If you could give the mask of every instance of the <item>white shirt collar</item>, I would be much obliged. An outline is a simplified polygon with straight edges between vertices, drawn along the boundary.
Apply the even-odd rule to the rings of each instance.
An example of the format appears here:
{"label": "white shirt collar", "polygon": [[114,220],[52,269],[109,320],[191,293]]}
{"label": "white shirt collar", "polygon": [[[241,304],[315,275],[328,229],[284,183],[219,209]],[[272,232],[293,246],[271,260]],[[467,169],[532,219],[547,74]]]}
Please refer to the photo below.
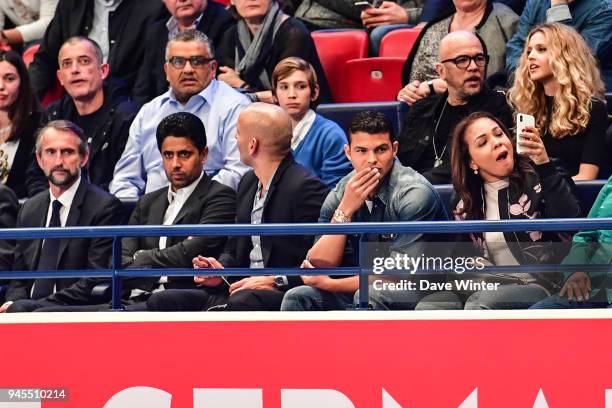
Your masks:
{"label": "white shirt collar", "polygon": [[204,172],[198,177],[199,178],[189,185],[180,189],[175,192],[172,191],[171,185],[168,186],[168,190],[167,194],[168,202],[171,203],[176,199],[183,205],[193,192],[204,175]]}
{"label": "white shirt collar", "polygon": [[294,151],[299,145],[302,141],[312,126],[316,118],[316,113],[311,109],[309,109],[303,118],[298,122],[293,130],[293,134],[291,146]]}
{"label": "white shirt collar", "polygon": [[80,176],[74,183],[74,184],[61,194],[58,198],[54,197],[50,189],[49,191],[51,203],[52,202],[57,199],[62,205],[65,209],[70,209],[72,203],[77,191],[81,181]]}

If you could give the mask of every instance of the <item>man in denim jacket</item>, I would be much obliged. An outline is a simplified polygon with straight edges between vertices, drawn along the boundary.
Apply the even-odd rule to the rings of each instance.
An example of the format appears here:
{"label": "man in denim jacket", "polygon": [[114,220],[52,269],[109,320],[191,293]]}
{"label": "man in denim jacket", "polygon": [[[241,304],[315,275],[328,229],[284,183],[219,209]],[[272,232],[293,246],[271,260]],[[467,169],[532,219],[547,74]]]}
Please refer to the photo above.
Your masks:
{"label": "man in denim jacket", "polygon": [[[389,222],[422,220],[427,221],[447,218],[443,203],[431,184],[422,176],[411,168],[402,166],[396,159],[398,144],[394,139],[392,127],[383,113],[364,111],[354,117],[348,129],[349,143],[345,147],[345,153],[355,169],[342,179],[326,198],[320,213],[319,222],[343,223],[352,222]],[[306,285],[289,290],[283,299],[282,310],[322,310],[343,309],[352,304],[353,294],[358,290],[358,277],[301,276]],[[302,266],[306,268],[318,267],[323,268],[356,265],[358,259],[359,235],[323,235],[317,239]],[[387,242],[389,247],[384,256],[407,252],[420,255],[426,238],[425,234],[367,234],[367,242]]]}

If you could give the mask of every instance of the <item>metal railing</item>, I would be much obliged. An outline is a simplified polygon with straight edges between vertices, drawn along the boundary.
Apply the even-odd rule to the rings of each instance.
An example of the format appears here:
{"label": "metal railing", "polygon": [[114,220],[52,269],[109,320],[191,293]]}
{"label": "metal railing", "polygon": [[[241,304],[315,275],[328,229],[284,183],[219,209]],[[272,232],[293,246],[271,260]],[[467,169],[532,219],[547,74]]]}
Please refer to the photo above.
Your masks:
{"label": "metal railing", "polygon": [[[95,277],[109,277],[112,281],[112,309],[121,309],[122,279],[130,277],[157,276],[163,275],[170,276],[218,275],[220,271],[200,269],[196,272],[192,269],[181,268],[171,269],[123,269],[121,263],[121,237],[177,236],[215,236],[288,235],[357,234],[363,238],[365,234],[416,233],[447,234],[492,231],[501,232],[526,231],[567,231],[612,229],[612,218],[603,218],[591,219],[580,218],[576,219],[555,219],[476,221],[424,221],[402,222],[326,224],[311,223],[297,224],[225,224],[191,225],[66,227],[62,228],[20,228],[0,229],[0,239],[69,238],[113,237],[112,260],[112,268],[103,270],[14,271],[1,273],[2,279],[37,278]],[[281,268],[282,273],[286,275],[359,275],[360,307],[367,308],[368,294],[368,276],[373,272],[362,264],[357,267],[345,267],[317,269]],[[246,268],[228,268],[223,270],[223,275],[271,275],[280,270],[273,268],[254,269]],[[511,271],[515,272],[526,271],[533,265],[487,267],[487,271],[498,272]],[[575,269],[575,265],[538,265],[538,270],[562,271],[571,268]],[[590,265],[587,270],[606,271],[611,270],[611,265]]]}

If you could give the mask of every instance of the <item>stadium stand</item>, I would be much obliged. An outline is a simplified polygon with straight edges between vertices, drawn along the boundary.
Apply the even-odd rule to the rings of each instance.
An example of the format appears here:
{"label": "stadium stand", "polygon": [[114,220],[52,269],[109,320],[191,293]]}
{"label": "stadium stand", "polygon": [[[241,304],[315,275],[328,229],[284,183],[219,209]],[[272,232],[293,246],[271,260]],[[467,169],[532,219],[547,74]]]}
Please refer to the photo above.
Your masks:
{"label": "stadium stand", "polygon": [[337,102],[362,102],[395,101],[398,90],[401,89],[401,72],[405,59],[401,58],[389,58],[380,57],[376,58],[355,59],[347,61],[345,68],[345,79],[350,86],[346,86],[341,94],[334,97]]}
{"label": "stadium stand", "polygon": [[[41,102],[42,106],[46,107],[53,102],[60,99],[64,93],[64,89],[56,78],[56,80],[54,88],[47,92],[44,96]],[[35,55],[40,48],[40,44],[36,44],[27,48],[23,53],[22,58],[27,68],[33,60]]]}
{"label": "stadium stand", "polygon": [[395,30],[385,35],[382,40],[379,56],[382,57],[394,57],[406,59],[411,51],[421,31],[419,28],[408,28],[402,29]]}
{"label": "stadium stand", "polygon": [[324,71],[331,90],[332,96],[335,101],[340,102],[338,96],[343,94],[345,87],[352,83],[346,80],[346,73],[345,66],[346,62],[352,59],[357,59],[366,58],[368,54],[368,36],[366,32],[361,30],[323,30],[313,32],[312,35]]}
{"label": "stadium stand", "polygon": [[322,104],[318,105],[317,112],[323,116],[337,123],[342,129],[346,130],[352,118],[359,112],[366,110],[370,110],[383,112],[388,118],[393,126],[394,131],[399,134],[401,123],[401,119],[409,107],[406,104],[395,101],[394,102],[358,103],[348,103]]}

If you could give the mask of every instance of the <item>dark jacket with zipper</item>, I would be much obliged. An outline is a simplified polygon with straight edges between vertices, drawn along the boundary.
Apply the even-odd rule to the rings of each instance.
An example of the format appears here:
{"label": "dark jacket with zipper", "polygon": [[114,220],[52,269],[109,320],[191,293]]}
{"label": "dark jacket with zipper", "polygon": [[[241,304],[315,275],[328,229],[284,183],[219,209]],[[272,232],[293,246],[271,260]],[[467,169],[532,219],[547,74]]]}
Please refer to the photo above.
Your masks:
{"label": "dark jacket with zipper", "polygon": [[[448,92],[441,95],[434,95],[417,101],[408,111],[403,120],[400,134],[398,138],[399,144],[398,158],[404,166],[415,167],[428,147],[432,144],[435,128],[445,102],[448,97]],[[505,94],[498,91],[493,91],[485,87],[480,93],[472,97],[466,106],[469,113],[483,111],[489,112],[499,119],[508,129],[513,126],[511,107],[507,104]],[[448,136],[447,141],[448,146],[442,155],[443,164],[441,166],[422,173],[432,184],[446,184],[451,182],[450,163],[450,150],[451,132]]]}
{"label": "dark jacket with zipper", "polygon": [[[523,189],[512,185],[498,192],[498,199],[500,219],[505,220],[511,219],[522,220],[540,218],[576,218],[581,216],[580,202],[574,193],[575,187],[574,182],[565,170],[553,161],[535,167],[535,171],[527,175]],[[571,234],[566,232],[548,231],[518,231],[514,232],[504,232],[504,237],[513,256],[519,264],[526,265],[549,264],[560,263],[571,247]],[[530,273],[531,279],[520,278],[526,273],[516,274],[517,283],[537,283],[550,291],[559,289],[564,277],[561,273],[536,273]],[[476,256],[485,257],[485,238],[482,232],[468,234],[457,235],[458,242],[471,240]],[[458,215],[458,210],[463,207],[462,201],[455,197],[453,205],[456,220],[470,220],[475,218],[469,214]],[[483,202],[483,214],[486,209]],[[514,274],[505,274],[508,278]]]}
{"label": "dark jacket with zipper", "polygon": [[[130,126],[138,111],[137,105],[129,100],[124,88],[107,81],[104,85],[104,101],[101,109],[103,114],[99,124],[93,132],[85,135],[89,146],[89,158],[87,166],[84,170],[89,182],[98,186],[108,191],[109,184],[113,177],[114,167],[122,154],[128,139]],[[56,120],[68,120],[74,122],[78,122],[79,114],[73,101],[69,95],[64,95],[60,100],[53,103],[47,107],[45,123]],[[36,165],[34,169],[30,167],[29,174],[42,174],[42,170]]]}

